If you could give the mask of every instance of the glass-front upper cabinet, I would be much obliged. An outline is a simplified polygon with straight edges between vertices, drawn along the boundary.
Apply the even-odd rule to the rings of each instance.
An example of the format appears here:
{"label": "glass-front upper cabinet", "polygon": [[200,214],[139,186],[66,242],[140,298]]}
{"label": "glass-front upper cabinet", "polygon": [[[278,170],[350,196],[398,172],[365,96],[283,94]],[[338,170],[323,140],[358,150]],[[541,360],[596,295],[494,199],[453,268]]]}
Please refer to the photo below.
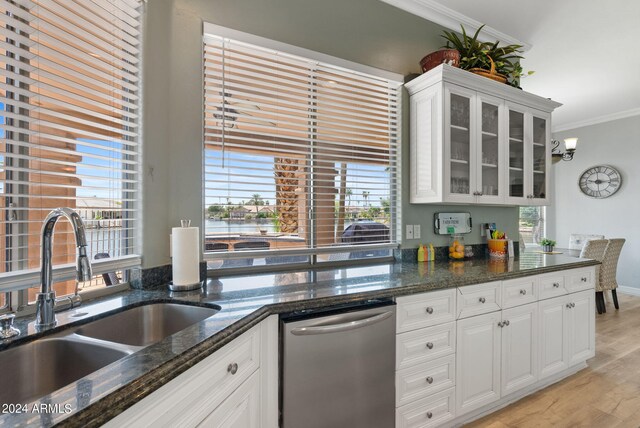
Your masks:
{"label": "glass-front upper cabinet", "polygon": [[473,131],[475,127],[475,91],[469,91],[463,88],[448,84],[445,89],[445,172],[445,191],[449,196],[449,200],[455,202],[472,202],[475,197],[475,167],[473,163],[474,155],[474,136]]}
{"label": "glass-front upper cabinet", "polygon": [[508,157],[506,162],[508,170],[507,197],[507,201],[518,204],[525,203],[526,198],[525,173],[525,109],[519,106],[507,103],[507,133],[508,140],[507,149]]}
{"label": "glass-front upper cabinet", "polygon": [[536,110],[515,104],[507,103],[508,139],[508,189],[506,202],[510,204],[525,205],[543,205],[548,203],[549,186],[550,144],[550,115]]}
{"label": "glass-front upper cabinet", "polygon": [[547,169],[550,164],[550,154],[551,150],[550,143],[550,134],[549,123],[550,115],[540,112],[533,111],[532,114],[532,155],[530,158],[530,169],[532,176],[532,185],[530,197],[537,204],[544,203],[548,200],[549,173]]}
{"label": "glass-front upper cabinet", "polygon": [[503,152],[503,121],[502,116],[503,100],[479,93],[477,99],[478,121],[479,127],[476,162],[478,169],[475,191],[479,201],[487,203],[501,203],[504,195],[503,182],[504,173]]}

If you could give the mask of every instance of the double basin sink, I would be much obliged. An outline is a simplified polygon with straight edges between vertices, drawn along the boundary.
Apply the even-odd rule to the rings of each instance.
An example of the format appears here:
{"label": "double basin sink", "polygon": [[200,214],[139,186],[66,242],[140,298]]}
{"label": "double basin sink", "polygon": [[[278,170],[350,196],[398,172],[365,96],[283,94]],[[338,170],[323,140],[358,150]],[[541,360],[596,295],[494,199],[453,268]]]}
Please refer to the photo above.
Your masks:
{"label": "double basin sink", "polygon": [[160,341],[169,336],[210,317],[219,311],[221,307],[211,308],[172,303],[156,303],[125,310],[78,327],[69,329],[50,338],[44,338],[0,352],[0,366],[3,372],[3,383],[12,387],[0,389],[0,404],[9,403],[27,403],[47,395],[147,346]]}

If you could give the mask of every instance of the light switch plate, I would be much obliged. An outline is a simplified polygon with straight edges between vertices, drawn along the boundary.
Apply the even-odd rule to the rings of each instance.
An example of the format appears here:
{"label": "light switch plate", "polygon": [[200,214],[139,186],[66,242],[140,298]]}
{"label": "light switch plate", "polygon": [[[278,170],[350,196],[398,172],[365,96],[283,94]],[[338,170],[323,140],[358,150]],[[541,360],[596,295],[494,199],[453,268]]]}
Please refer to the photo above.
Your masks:
{"label": "light switch plate", "polygon": [[406,239],[414,239],[414,226],[412,225],[406,225]]}
{"label": "light switch plate", "polygon": [[421,239],[421,226],[419,225],[414,225],[414,230],[413,228],[414,235],[414,239]]}

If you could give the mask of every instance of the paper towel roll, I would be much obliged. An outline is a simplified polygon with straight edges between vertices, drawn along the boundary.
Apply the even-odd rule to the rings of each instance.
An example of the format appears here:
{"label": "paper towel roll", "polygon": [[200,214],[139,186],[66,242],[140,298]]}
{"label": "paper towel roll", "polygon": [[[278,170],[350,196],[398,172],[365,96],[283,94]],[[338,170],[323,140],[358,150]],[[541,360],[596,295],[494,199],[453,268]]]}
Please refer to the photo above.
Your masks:
{"label": "paper towel roll", "polygon": [[173,284],[178,285],[189,285],[198,283],[200,281],[199,266],[200,251],[199,250],[199,242],[200,236],[198,227],[174,227],[172,230],[171,243]]}

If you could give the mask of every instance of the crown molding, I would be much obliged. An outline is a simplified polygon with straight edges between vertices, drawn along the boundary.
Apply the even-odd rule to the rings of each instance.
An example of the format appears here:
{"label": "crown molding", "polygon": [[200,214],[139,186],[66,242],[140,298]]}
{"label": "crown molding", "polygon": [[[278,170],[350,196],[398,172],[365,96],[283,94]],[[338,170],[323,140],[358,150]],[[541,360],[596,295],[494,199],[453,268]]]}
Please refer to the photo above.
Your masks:
{"label": "crown molding", "polygon": [[610,114],[599,116],[584,120],[580,121],[573,122],[565,124],[555,127],[553,127],[552,132],[560,132],[597,124],[626,118],[640,115],[640,107],[632,109]]}
{"label": "crown molding", "polygon": [[[454,31],[460,31],[460,25],[463,25],[468,32],[475,32],[482,24],[482,23],[443,5],[433,0],[380,0],[386,3],[440,25]],[[523,51],[527,51],[532,47],[531,45],[490,27],[485,25],[479,35],[479,39],[486,42],[494,42],[497,40],[505,44],[517,44],[523,46]]]}

